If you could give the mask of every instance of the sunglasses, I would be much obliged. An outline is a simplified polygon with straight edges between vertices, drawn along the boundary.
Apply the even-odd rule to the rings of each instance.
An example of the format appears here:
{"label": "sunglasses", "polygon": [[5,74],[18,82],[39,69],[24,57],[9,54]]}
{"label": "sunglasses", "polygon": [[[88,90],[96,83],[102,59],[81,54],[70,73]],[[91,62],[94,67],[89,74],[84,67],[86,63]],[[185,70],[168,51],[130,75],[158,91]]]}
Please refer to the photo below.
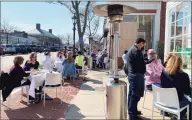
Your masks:
{"label": "sunglasses", "polygon": [[150,53],[150,55],[153,55],[157,53],[155,53]]}

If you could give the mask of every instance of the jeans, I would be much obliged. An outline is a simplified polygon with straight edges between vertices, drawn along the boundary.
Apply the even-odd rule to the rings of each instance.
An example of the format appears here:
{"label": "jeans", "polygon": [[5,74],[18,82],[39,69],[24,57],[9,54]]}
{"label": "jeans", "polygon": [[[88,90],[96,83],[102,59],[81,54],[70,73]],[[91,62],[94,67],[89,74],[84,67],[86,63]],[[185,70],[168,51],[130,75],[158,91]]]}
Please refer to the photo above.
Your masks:
{"label": "jeans", "polygon": [[[153,84],[149,85],[146,85],[147,90],[152,91],[152,85]],[[158,86],[156,87],[161,87],[161,84],[159,83],[154,83],[153,85]]]}
{"label": "jeans", "polygon": [[135,120],[137,116],[137,106],[140,99],[143,96],[144,92],[144,74],[137,73],[135,74],[130,74],[129,72],[128,76],[129,86],[128,103],[128,112],[130,119],[131,119]]}
{"label": "jeans", "polygon": [[[179,102],[180,106],[180,108],[185,107],[183,106],[189,105],[189,118],[191,118],[191,103],[185,96],[182,101]],[[180,114],[180,119],[183,119],[185,117],[187,110],[188,109],[184,109]]]}

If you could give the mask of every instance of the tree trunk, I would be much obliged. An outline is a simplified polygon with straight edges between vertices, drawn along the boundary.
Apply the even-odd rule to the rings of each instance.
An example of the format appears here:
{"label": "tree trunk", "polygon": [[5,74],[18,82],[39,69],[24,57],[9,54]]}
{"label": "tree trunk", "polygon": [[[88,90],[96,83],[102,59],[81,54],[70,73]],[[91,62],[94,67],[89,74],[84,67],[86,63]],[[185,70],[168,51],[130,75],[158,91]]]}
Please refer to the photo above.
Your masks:
{"label": "tree trunk", "polygon": [[83,36],[80,36],[79,38],[80,50],[82,53],[83,55],[84,51],[84,47]]}
{"label": "tree trunk", "polygon": [[8,33],[6,33],[6,44],[8,44]]}

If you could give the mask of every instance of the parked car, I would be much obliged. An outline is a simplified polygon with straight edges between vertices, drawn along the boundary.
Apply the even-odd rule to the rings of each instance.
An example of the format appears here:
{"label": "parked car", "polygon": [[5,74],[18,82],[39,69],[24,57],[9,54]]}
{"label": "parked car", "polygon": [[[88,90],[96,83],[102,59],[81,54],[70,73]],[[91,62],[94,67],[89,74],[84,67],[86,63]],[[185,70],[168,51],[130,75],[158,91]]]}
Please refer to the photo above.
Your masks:
{"label": "parked car", "polygon": [[1,46],[2,52],[2,54],[11,54],[12,55],[16,53],[16,50],[14,46],[12,45],[6,44],[2,44]]}
{"label": "parked car", "polygon": [[31,52],[38,52],[37,46],[35,45],[29,45],[31,50],[33,51]]}
{"label": "parked car", "polygon": [[51,52],[56,52],[57,50],[57,48],[55,47],[50,47]]}
{"label": "parked car", "polygon": [[22,45],[18,44],[16,45],[14,45],[16,49],[16,53],[22,53],[23,54],[28,53],[27,50],[27,49],[26,45]]}
{"label": "parked car", "polygon": [[31,49],[30,45],[25,45],[26,49],[27,49],[27,53],[31,53],[32,51],[32,47]]}

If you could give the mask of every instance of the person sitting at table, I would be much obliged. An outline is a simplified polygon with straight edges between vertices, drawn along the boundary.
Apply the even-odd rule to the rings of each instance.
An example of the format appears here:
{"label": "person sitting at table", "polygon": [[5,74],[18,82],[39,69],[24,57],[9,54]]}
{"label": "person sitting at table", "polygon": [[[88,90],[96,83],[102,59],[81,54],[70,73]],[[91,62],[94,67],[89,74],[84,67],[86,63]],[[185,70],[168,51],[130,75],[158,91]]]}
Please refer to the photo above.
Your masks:
{"label": "person sitting at table", "polygon": [[37,60],[37,54],[35,53],[31,53],[29,57],[29,60],[27,60],[24,66],[24,70],[26,71],[30,71],[32,69],[38,69],[39,67],[39,62]]}
{"label": "person sitting at table", "polygon": [[80,51],[78,52],[78,56],[76,56],[75,60],[76,68],[78,69],[82,69],[82,67],[84,64],[84,57]]}
{"label": "person sitting at table", "polygon": [[43,69],[47,70],[51,70],[52,69],[51,60],[51,53],[49,52],[45,52],[45,60],[43,62]]}
{"label": "person sitting at table", "polygon": [[[164,88],[176,88],[179,100],[180,106],[181,107],[182,107],[188,104],[190,105],[190,109],[189,107],[190,112],[189,113],[191,117],[191,102],[184,96],[186,95],[190,96],[191,95],[190,80],[188,74],[186,73],[182,70],[183,62],[181,57],[176,55],[172,55],[168,61],[167,62],[165,70],[163,70],[163,71],[160,78],[161,82],[161,87]],[[181,118],[178,119],[184,119],[186,113],[186,109],[182,111],[180,115]],[[175,119],[175,117],[172,118]],[[190,116],[189,118],[191,118]]]}
{"label": "person sitting at table", "polygon": [[62,76],[63,78],[70,77],[75,77],[76,75],[76,68],[73,57],[73,53],[72,52],[68,52],[67,57],[63,62],[62,64],[63,66]]}
{"label": "person sitting at table", "polygon": [[145,76],[146,84],[146,88],[151,91],[152,91],[152,84],[159,86],[160,86],[160,78],[162,71],[164,68],[160,61],[158,59],[154,49],[149,49],[147,53],[148,57],[148,58],[151,62],[150,63],[146,65],[146,71]]}
{"label": "person sitting at table", "polygon": [[102,54],[99,60],[99,64],[100,68],[105,68],[104,58],[107,57],[108,57],[106,52],[107,51],[103,50]]}
{"label": "person sitting at table", "polygon": [[21,86],[30,85],[31,81],[26,78],[30,75],[27,73],[25,73],[24,69],[20,66],[23,64],[24,58],[20,56],[16,56],[18,57],[15,57],[13,63],[14,61],[14,65],[11,67],[9,75],[10,76],[9,83],[3,90],[2,92],[3,100],[4,101],[6,101],[6,99],[11,93],[14,88]]}
{"label": "person sitting at table", "polygon": [[91,55],[93,62],[93,68],[97,67],[96,66],[97,57],[95,53],[95,51],[94,49],[91,53]]}
{"label": "person sitting at table", "polygon": [[63,56],[61,51],[60,50],[57,54],[57,57],[55,61],[62,61],[63,63],[64,58],[64,54]]}

